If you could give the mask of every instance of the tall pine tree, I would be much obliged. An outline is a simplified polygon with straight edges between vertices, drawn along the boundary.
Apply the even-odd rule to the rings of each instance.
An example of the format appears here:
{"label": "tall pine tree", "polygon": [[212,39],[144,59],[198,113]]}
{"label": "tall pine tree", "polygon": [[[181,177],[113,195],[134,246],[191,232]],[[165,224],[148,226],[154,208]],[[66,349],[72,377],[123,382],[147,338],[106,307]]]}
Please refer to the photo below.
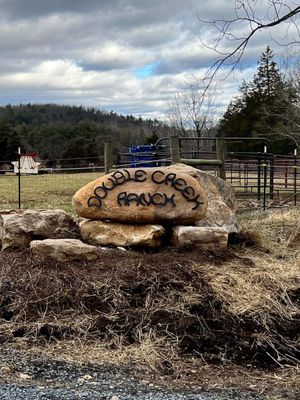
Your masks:
{"label": "tall pine tree", "polygon": [[[273,151],[282,153],[290,151],[289,144],[276,134],[276,129],[281,122],[278,112],[278,102],[275,100],[284,92],[291,97],[290,88],[285,83],[276,63],[273,59],[274,55],[269,45],[261,55],[257,71],[252,81],[248,83],[244,82],[240,88],[240,95],[231,101],[219,124],[219,136],[233,136],[266,137],[273,142]],[[261,142],[258,146],[254,144],[248,147],[251,150],[261,150]]]}

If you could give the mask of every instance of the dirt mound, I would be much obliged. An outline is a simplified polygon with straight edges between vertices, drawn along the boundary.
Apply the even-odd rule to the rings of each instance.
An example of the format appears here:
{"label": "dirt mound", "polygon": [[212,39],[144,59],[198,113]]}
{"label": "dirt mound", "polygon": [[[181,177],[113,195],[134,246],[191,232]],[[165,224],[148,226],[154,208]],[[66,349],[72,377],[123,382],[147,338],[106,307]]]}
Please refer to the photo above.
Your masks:
{"label": "dirt mound", "polygon": [[[100,261],[63,263],[50,261],[42,263],[31,257],[30,252],[2,252],[0,264],[0,341],[5,342],[23,338],[30,341],[70,339],[76,337],[82,340],[100,340],[110,347],[129,346],[151,340],[159,342],[163,351],[163,346],[177,356],[192,355],[211,362],[220,362],[225,360],[254,365],[297,363],[300,357],[299,323],[300,311],[300,280],[297,260],[277,263],[267,254],[259,255],[250,258],[230,251],[219,256],[193,249],[167,249],[159,253],[139,253],[131,251],[125,253],[117,251],[104,252]],[[166,356],[161,368],[167,373],[172,373],[172,364]]]}

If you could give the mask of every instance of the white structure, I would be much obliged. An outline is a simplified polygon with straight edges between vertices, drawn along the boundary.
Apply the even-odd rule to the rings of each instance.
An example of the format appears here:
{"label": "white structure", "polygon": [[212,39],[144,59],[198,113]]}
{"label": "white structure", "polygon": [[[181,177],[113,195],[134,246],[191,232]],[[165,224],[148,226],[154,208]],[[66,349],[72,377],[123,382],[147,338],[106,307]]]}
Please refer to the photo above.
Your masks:
{"label": "white structure", "polygon": [[[23,155],[20,157],[20,173],[23,174],[38,174],[38,166],[41,164],[35,161],[31,155]],[[11,163],[14,165],[14,173],[19,173],[19,162],[17,161]]]}

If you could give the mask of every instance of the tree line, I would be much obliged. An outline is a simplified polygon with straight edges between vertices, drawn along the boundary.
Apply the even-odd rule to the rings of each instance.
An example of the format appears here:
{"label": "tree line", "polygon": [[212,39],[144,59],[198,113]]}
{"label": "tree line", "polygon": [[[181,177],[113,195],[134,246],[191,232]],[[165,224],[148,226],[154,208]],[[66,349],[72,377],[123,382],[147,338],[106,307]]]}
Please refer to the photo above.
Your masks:
{"label": "tree line", "polygon": [[110,139],[120,147],[127,147],[138,144],[155,142],[159,137],[168,135],[170,128],[161,122],[156,120],[137,118],[131,115],[123,116],[112,111],[108,112],[84,107],[49,104],[22,104],[17,106],[8,105],[0,108],[0,161],[16,159],[17,150],[20,146],[23,152],[37,151],[41,160],[55,160],[71,158],[93,158],[103,154],[103,144],[105,140]]}

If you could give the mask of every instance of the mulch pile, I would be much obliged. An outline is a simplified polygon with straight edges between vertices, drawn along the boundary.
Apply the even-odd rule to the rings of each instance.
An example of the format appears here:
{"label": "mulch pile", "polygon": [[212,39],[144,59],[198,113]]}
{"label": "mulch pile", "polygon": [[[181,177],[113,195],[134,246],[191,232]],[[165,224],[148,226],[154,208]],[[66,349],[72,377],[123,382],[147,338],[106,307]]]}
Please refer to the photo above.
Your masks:
{"label": "mulch pile", "polygon": [[[192,248],[168,249],[155,253],[108,251],[97,261],[85,262],[67,262],[41,261],[32,257],[28,251],[4,251],[0,256],[0,343],[22,339],[30,341],[46,341],[79,338],[83,340],[99,340],[112,348],[119,346],[128,346],[141,343],[145,337],[159,338],[167,346],[171,346],[177,356],[193,355],[209,362],[219,363],[228,360],[238,363],[265,366],[297,363],[300,358],[299,318],[300,314],[300,278],[294,270],[282,264],[274,266],[267,259],[263,262],[229,251],[219,256]],[[165,363],[166,370],[171,367]]]}

